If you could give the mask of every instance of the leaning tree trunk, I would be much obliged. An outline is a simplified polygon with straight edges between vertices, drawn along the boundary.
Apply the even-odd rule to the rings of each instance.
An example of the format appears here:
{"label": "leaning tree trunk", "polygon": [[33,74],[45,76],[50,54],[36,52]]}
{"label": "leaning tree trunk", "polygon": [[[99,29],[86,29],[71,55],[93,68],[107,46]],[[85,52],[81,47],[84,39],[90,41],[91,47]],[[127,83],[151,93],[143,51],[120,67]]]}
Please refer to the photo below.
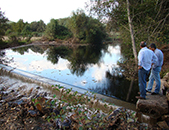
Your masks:
{"label": "leaning tree trunk", "polygon": [[134,37],[133,30],[132,23],[130,15],[129,2],[129,0],[126,0],[127,4],[127,12],[129,25],[131,38],[133,51],[134,56],[136,65],[137,65],[137,51],[136,50]]}

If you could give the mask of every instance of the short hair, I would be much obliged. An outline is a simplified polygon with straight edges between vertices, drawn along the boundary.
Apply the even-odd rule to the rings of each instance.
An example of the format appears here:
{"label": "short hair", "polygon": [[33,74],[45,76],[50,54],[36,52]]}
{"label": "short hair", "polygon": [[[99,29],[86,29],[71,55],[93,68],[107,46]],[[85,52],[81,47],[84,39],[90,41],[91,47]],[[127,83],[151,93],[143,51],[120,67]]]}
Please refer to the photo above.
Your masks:
{"label": "short hair", "polygon": [[155,49],[156,49],[156,45],[153,43],[152,43],[148,46]]}
{"label": "short hair", "polygon": [[145,41],[142,41],[140,44],[141,47],[146,47],[147,45]]}

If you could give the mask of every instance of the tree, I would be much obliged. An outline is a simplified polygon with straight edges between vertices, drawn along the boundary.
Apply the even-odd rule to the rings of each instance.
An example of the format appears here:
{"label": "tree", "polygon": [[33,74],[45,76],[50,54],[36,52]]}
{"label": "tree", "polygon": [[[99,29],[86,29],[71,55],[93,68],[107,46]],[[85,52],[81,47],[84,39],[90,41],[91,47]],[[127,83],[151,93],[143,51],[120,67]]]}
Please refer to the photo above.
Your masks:
{"label": "tree", "polygon": [[[107,23],[112,23],[107,25],[110,25],[117,30],[118,27],[118,31],[120,31],[123,42],[127,45],[132,46],[133,54],[135,61],[136,64],[137,65],[137,53],[135,41],[140,43],[140,41],[145,40],[143,41],[152,42],[156,41],[159,42],[168,42],[169,40],[169,39],[168,35],[166,35],[169,31],[168,32],[169,26],[169,12],[168,14],[169,6],[169,1],[167,0],[160,0],[162,1],[156,0],[108,0],[102,1],[98,0],[100,1],[95,2],[92,8],[91,7],[91,12],[97,13],[101,19],[106,18]],[[129,91],[132,89],[135,73],[137,71],[137,67],[136,65],[133,70],[134,73],[131,77],[131,82]],[[129,69],[130,68],[132,68],[130,63]],[[139,45],[138,43],[137,48]],[[130,35],[130,40],[129,38]],[[126,46],[125,49],[126,51]]]}
{"label": "tree", "polygon": [[9,21],[8,18],[5,17],[3,12],[1,11],[1,7],[0,10],[0,41],[2,41],[3,36],[4,36],[8,26],[7,22]]}
{"label": "tree", "polygon": [[31,22],[30,27],[32,31],[33,32],[37,32],[41,33],[45,31],[46,25],[43,21],[44,20],[39,20],[41,21],[35,22],[37,21]]}
{"label": "tree", "polygon": [[38,26],[38,22],[34,21],[32,23],[31,21],[30,27],[32,31],[33,32],[37,32]]}
{"label": "tree", "polygon": [[32,32],[31,31],[30,24],[29,24],[25,25],[25,26],[22,31],[21,33],[24,39],[25,36],[27,38],[25,39],[28,43],[32,37]]}
{"label": "tree", "polygon": [[12,32],[16,32],[15,26],[16,28],[16,23],[14,22],[10,22],[12,23],[9,23],[10,28],[8,29],[11,29]]}
{"label": "tree", "polygon": [[77,39],[81,42],[96,44],[98,44],[102,43],[102,42],[106,36],[106,33],[105,28],[102,23],[98,20],[88,16],[87,17],[83,10],[77,10],[77,12],[73,12],[73,14],[71,18],[69,19],[68,26],[69,24],[68,28],[72,31],[73,35],[73,37]]}
{"label": "tree", "polygon": [[65,27],[68,27],[68,22],[70,18],[68,17],[66,18],[64,18],[58,19],[58,24]]}
{"label": "tree", "polygon": [[25,26],[22,31],[22,35],[25,36],[29,34],[31,34],[31,29],[29,24],[25,25]]}
{"label": "tree", "polygon": [[133,51],[135,62],[137,65],[137,53],[136,49],[134,36],[133,31],[133,26],[130,14],[130,8],[129,3],[130,5],[129,0],[126,0],[127,6],[127,13],[129,26],[131,38],[132,45]]}
{"label": "tree", "polygon": [[58,24],[58,20],[54,19],[51,19],[50,23],[47,24],[45,32],[45,35],[48,39],[53,40],[57,38],[58,39],[62,39],[60,40],[66,39],[70,37],[71,37],[72,34],[70,30],[67,28],[63,26]]}
{"label": "tree", "polygon": [[24,19],[20,19],[15,25],[15,31],[19,33],[20,34],[25,26],[25,24],[23,20]]}
{"label": "tree", "polygon": [[[140,43],[140,41],[144,40],[148,42],[155,42],[153,41],[162,42],[167,42],[167,35],[169,24],[169,15],[168,11],[169,7],[169,3],[168,0],[163,0],[159,1],[155,0],[116,0],[105,0],[107,1],[102,1],[94,2],[93,6],[91,8],[91,14],[93,11],[93,14],[98,14],[100,19],[106,18],[107,23],[111,23],[112,28],[117,29],[120,31],[122,38],[123,42],[127,45],[131,45],[131,37],[130,39],[128,38],[132,35],[130,34],[133,33],[133,37],[132,40],[136,42]],[[137,50],[139,45],[139,43],[136,47]],[[134,57],[137,57],[136,56],[133,52]]]}
{"label": "tree", "polygon": [[41,32],[41,33],[45,31],[46,27],[46,25],[43,20],[39,20],[41,21],[38,21],[38,25],[37,32]]}
{"label": "tree", "polygon": [[69,20],[68,24],[69,24],[68,28],[72,31],[74,39],[75,38],[79,38],[77,39],[81,40],[86,38],[85,33],[85,32],[87,28],[88,16],[87,18],[83,10],[77,10],[77,12],[73,12],[73,15],[72,16]]}
{"label": "tree", "polygon": [[49,39],[54,40],[56,38],[57,28],[58,24],[57,20],[53,19],[52,20],[51,18],[50,23],[48,23],[46,27],[45,34]]}

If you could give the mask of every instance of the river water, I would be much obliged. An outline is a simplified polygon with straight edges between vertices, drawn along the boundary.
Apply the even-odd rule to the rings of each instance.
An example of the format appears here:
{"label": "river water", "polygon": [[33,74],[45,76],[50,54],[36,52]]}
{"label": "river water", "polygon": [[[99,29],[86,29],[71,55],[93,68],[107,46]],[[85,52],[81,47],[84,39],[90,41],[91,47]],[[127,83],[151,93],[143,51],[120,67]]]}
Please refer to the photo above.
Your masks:
{"label": "river water", "polygon": [[130,81],[125,78],[121,73],[119,65],[117,64],[120,59],[123,59],[123,54],[121,53],[121,49],[120,44],[113,44],[115,45],[109,44],[111,45],[106,45],[98,47],[90,46],[76,46],[72,47],[68,46],[57,46],[37,45],[3,50],[2,60],[3,64],[37,75],[54,80],[60,82],[71,85],[75,87],[80,88],[118,99],[132,103],[137,103],[135,97],[138,91],[138,86],[136,81],[131,89],[130,86]]}

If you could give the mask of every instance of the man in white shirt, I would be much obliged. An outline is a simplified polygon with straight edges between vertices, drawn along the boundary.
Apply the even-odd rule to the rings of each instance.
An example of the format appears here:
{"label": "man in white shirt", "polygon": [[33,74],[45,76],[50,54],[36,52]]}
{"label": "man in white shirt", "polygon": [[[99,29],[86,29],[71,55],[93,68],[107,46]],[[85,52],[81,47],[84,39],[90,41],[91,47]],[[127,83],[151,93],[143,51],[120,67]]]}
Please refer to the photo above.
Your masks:
{"label": "man in white shirt", "polygon": [[161,68],[163,64],[163,54],[161,50],[155,47],[157,46],[153,43],[151,43],[149,47],[149,49],[150,49],[154,52],[158,59],[158,61],[152,66],[151,73],[149,77],[149,80],[148,87],[145,89],[149,92],[151,92],[153,85],[155,79],[156,85],[154,92],[150,93],[153,95],[155,95],[159,94],[160,88],[161,87],[160,74]]}
{"label": "man in white shirt", "polygon": [[147,48],[147,46],[146,42],[142,41],[140,44],[140,46],[141,50],[139,51],[138,58],[138,79],[139,84],[140,96],[136,96],[137,99],[146,99],[146,86],[147,82],[146,79],[150,71],[151,67],[151,65],[157,62],[157,58],[153,51]]}

